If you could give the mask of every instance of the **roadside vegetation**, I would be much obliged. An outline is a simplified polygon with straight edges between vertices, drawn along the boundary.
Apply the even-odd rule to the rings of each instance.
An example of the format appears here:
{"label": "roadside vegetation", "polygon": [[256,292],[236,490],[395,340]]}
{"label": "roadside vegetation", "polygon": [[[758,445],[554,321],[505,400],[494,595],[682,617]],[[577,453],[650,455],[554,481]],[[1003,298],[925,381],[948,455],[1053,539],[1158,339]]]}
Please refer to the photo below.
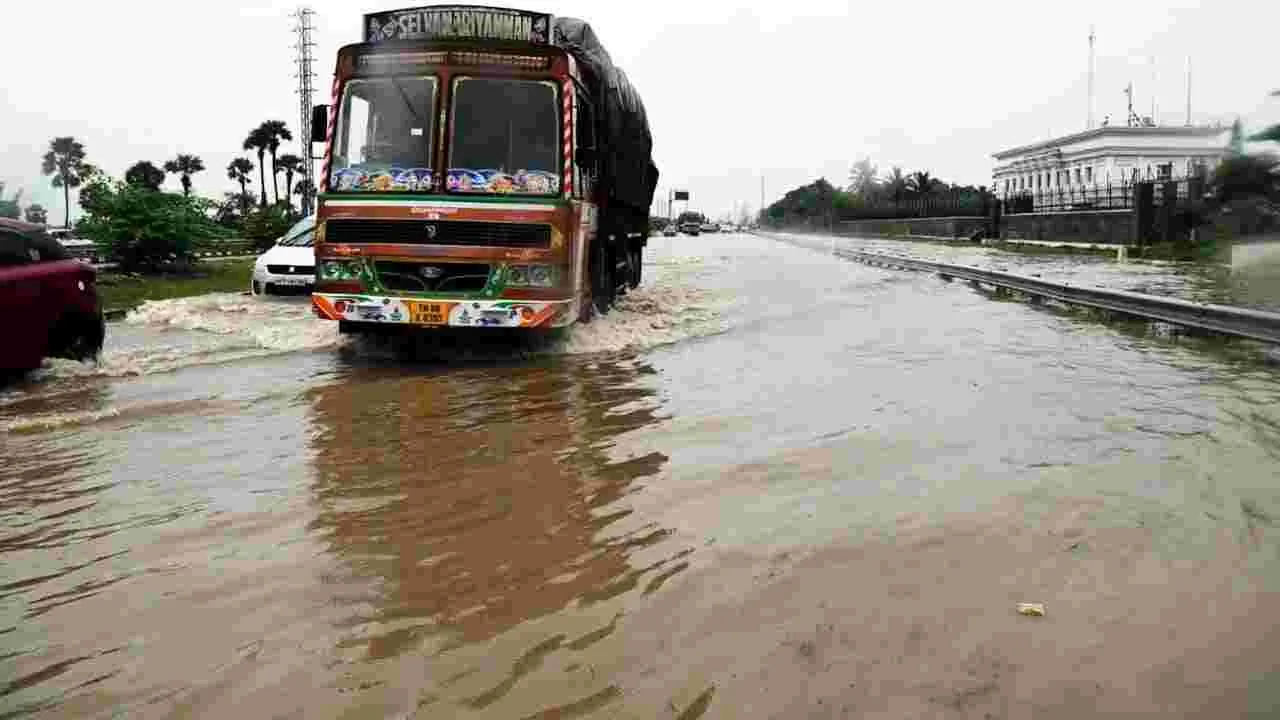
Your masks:
{"label": "roadside vegetation", "polygon": [[[54,186],[64,191],[63,225],[69,227],[72,189],[77,189],[82,213],[73,230],[96,244],[101,258],[116,264],[121,275],[155,276],[171,283],[185,277],[196,287],[225,273],[230,264],[208,269],[195,257],[196,248],[232,238],[252,240],[258,250],[265,250],[299,218],[315,192],[301,156],[284,150],[294,136],[282,120],[266,120],[248,132],[241,148],[249,155],[234,159],[226,169],[226,177],[239,185],[239,191],[225,193],[218,200],[202,196],[197,192],[198,179],[207,169],[200,156],[183,153],[159,163],[141,159],[115,178],[90,162],[86,147],[74,137],[52,138],[40,168]],[[0,216],[19,217],[19,194],[7,200],[0,187]],[[33,204],[26,208],[26,218],[34,222],[48,222],[48,211]],[[175,176],[182,192],[167,192],[162,188],[167,177]]]}
{"label": "roadside vegetation", "polygon": [[112,316],[134,309],[146,301],[179,298],[217,292],[240,292],[247,288],[254,258],[235,258],[234,259],[201,261],[199,265],[181,272],[158,272],[145,275],[112,272],[99,274],[98,288],[103,308]]}

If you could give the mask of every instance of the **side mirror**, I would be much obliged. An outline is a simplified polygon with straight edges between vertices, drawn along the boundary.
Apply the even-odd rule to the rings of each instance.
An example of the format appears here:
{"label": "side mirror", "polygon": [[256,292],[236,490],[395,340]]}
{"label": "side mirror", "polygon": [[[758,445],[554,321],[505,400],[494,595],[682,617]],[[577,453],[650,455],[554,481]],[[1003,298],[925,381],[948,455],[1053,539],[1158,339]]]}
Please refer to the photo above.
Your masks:
{"label": "side mirror", "polygon": [[329,106],[325,104],[313,106],[312,110],[311,127],[311,142],[325,142],[327,139],[327,133],[329,118]]}
{"label": "side mirror", "polygon": [[594,167],[597,159],[597,153],[595,148],[591,147],[581,147],[576,150],[575,157],[575,161],[579,166],[590,167]]}

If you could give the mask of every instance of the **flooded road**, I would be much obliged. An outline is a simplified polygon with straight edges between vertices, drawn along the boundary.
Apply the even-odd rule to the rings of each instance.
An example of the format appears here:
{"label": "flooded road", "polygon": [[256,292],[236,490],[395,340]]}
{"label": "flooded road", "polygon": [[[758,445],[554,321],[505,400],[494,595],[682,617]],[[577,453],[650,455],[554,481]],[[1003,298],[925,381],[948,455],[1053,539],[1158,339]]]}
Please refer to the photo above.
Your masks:
{"label": "flooded road", "polygon": [[[340,337],[301,303],[222,295],[152,304],[111,328],[101,366],[57,363],[0,395],[0,717],[613,718],[1073,718],[1112,714],[1157,717],[1271,717],[1280,707],[1280,372],[1253,345],[1176,339],[1021,303],[994,301],[962,284],[848,263],[798,244],[741,234],[652,239],[645,285],[609,316],[542,347],[446,349],[413,363]],[[1018,616],[1017,602],[1045,603],[1044,618]]]}

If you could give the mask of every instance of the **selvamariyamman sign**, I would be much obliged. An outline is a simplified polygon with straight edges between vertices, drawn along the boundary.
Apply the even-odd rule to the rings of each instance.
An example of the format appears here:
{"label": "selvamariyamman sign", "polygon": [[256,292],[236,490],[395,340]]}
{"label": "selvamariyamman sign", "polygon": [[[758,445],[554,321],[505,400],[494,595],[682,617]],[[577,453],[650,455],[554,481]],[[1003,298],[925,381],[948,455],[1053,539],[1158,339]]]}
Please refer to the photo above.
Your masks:
{"label": "selvamariyamman sign", "polygon": [[448,6],[440,5],[364,14],[365,40],[374,43],[392,40],[437,40],[470,39],[510,41],[545,44],[550,40],[551,18],[549,14],[510,9],[467,6]]}

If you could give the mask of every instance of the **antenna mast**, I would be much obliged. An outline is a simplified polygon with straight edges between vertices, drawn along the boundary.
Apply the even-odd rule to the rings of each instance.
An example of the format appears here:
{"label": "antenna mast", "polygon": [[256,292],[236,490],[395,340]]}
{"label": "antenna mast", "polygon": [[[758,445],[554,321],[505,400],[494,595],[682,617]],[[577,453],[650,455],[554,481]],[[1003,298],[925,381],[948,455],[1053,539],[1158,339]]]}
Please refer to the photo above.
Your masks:
{"label": "antenna mast", "polygon": [[1187,127],[1191,127],[1192,123],[1191,108],[1191,58],[1188,56],[1186,64],[1186,116],[1185,123]]}
{"label": "antenna mast", "polygon": [[[309,188],[302,195],[300,204],[303,216],[311,215],[315,182],[314,166],[311,149],[311,125],[314,72],[313,68],[314,60],[312,50],[315,44],[312,40],[314,11],[307,7],[301,7],[293,15],[297,23],[293,29],[296,36],[296,42],[294,46],[297,51],[295,62],[297,69],[295,76],[298,80],[299,112],[300,144],[304,150],[301,154],[303,161],[304,187]],[[291,194],[293,189],[287,187],[286,194]]]}
{"label": "antenna mast", "polygon": [[1141,122],[1133,108],[1133,86],[1131,80],[1124,90],[1127,97],[1128,116],[1127,121],[1127,126],[1131,127],[1140,126]]}
{"label": "antenna mast", "polygon": [[1095,37],[1094,26],[1091,24],[1088,39],[1089,45],[1088,68],[1088,106],[1087,123],[1086,130],[1093,129],[1094,125],[1094,79]]}
{"label": "antenna mast", "polygon": [[1157,93],[1156,89],[1157,85],[1157,81],[1156,60],[1154,56],[1150,56],[1151,74],[1151,87],[1152,93],[1150,103],[1150,119],[1154,125],[1157,111],[1157,106],[1156,99]]}

